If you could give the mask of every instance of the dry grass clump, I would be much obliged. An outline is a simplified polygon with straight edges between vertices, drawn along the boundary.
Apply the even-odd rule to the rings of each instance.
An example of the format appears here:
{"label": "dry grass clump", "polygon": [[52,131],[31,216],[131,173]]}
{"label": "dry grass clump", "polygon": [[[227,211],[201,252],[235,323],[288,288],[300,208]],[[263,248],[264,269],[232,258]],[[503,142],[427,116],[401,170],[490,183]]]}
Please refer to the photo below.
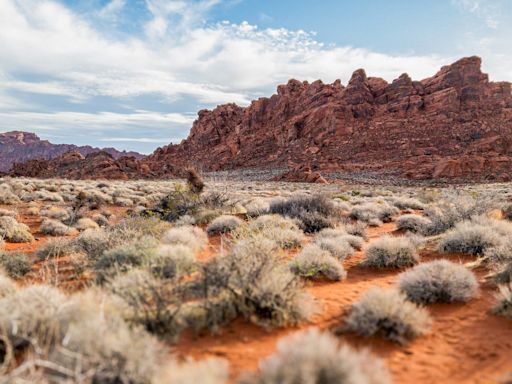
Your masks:
{"label": "dry grass clump", "polygon": [[51,207],[45,208],[39,212],[41,216],[60,221],[65,221],[70,219],[70,213],[67,209],[60,207],[53,206]]}
{"label": "dry grass clump", "polygon": [[419,256],[417,252],[417,244],[412,238],[403,236],[399,237],[392,237],[388,235],[383,235],[369,246],[368,247],[365,252],[365,259],[362,264],[365,266],[375,268],[397,268],[415,265],[419,262]]}
{"label": "dry grass clump", "polygon": [[264,238],[269,239],[275,242],[279,247],[284,249],[297,247],[301,245],[304,238],[304,234],[293,220],[285,218],[279,215],[263,215],[251,221],[246,225],[241,226],[232,232],[232,238],[236,239]]}
{"label": "dry grass clump", "polygon": [[408,299],[416,303],[427,304],[438,302],[443,302],[447,303],[456,302],[467,302],[476,296],[478,291],[478,283],[474,274],[463,266],[446,260],[437,260],[430,262],[421,264],[403,273],[399,276],[398,285],[400,291],[404,293]]}
{"label": "dry grass clump", "polygon": [[502,285],[498,287],[499,291],[496,296],[496,302],[492,310],[493,313],[512,319],[512,284],[509,283],[508,285]]}
{"label": "dry grass clump", "polygon": [[7,273],[2,270],[0,270],[0,299],[13,294],[16,292],[16,286],[14,282],[10,277],[6,276]]}
{"label": "dry grass clump", "polygon": [[228,233],[234,230],[241,225],[242,225],[243,221],[236,216],[228,215],[223,215],[214,219],[208,226],[206,230],[209,235],[223,234]]}
{"label": "dry grass clump", "polygon": [[146,236],[121,245],[116,246],[110,249],[105,250],[96,260],[94,266],[97,276],[98,282],[103,282],[110,277],[120,272],[124,272],[134,267],[138,267],[149,264],[150,260],[156,257],[158,244],[158,241],[152,237]]}
{"label": "dry grass clump", "polygon": [[131,269],[126,273],[118,275],[108,283],[107,289],[122,300],[128,307],[127,320],[133,323],[143,325],[147,331],[165,338],[171,342],[175,342],[184,327],[181,316],[179,316],[181,301],[179,297],[172,293],[172,286],[165,281],[157,278],[148,271],[140,269]]}
{"label": "dry grass clump", "polygon": [[36,256],[41,260],[50,259],[64,256],[70,253],[74,250],[72,241],[68,239],[50,239],[44,244],[36,251]]}
{"label": "dry grass clump", "polygon": [[208,299],[195,308],[195,313],[191,313],[188,321],[192,323],[202,322],[209,328],[213,330],[239,316],[264,327],[274,327],[297,323],[308,318],[313,313],[312,297],[304,291],[301,280],[290,271],[287,265],[280,260],[277,253],[279,249],[275,242],[262,238],[256,238],[239,241],[228,255],[218,257],[203,265],[200,278],[187,286],[188,294]]}
{"label": "dry grass clump", "polygon": [[301,228],[307,233],[315,233],[325,228],[334,227],[339,217],[340,212],[332,200],[323,195],[298,195],[293,196],[288,199],[275,199],[270,204],[270,213],[275,214],[279,214],[285,217],[289,217],[298,220]]}
{"label": "dry grass clump", "polygon": [[343,260],[353,255],[355,251],[349,242],[343,237],[319,237],[314,240],[314,244],[320,248],[329,252],[329,254],[338,259]]}
{"label": "dry grass clump", "polygon": [[259,198],[256,198],[245,204],[245,207],[247,212],[247,216],[250,217],[257,217],[263,215],[269,214],[270,210],[270,202],[267,200]]}
{"label": "dry grass clump", "polygon": [[329,333],[315,328],[309,330],[297,332],[280,340],[277,345],[277,350],[274,354],[260,362],[260,369],[258,373],[242,377],[237,383],[242,384],[283,384],[344,383],[387,384],[391,383],[391,376],[382,361],[365,350],[357,351],[346,345],[341,345],[335,337]]}
{"label": "dry grass clump", "polygon": [[9,370],[2,375],[7,382],[14,382],[25,377],[28,372],[42,382],[141,383],[152,382],[163,362],[164,350],[156,340],[139,328],[131,327],[118,316],[120,310],[113,301],[103,295],[93,292],[67,297],[54,288],[46,286],[28,286],[0,300],[0,326],[3,330],[9,350],[16,352],[16,365],[13,354],[6,354],[4,364]]}
{"label": "dry grass clump", "polygon": [[454,228],[443,235],[438,247],[440,252],[451,253],[464,253],[474,255],[483,255],[487,249],[499,246],[507,236],[512,236],[512,224],[502,221],[480,217],[476,217],[469,221],[464,221],[456,224]]}
{"label": "dry grass clump", "polygon": [[0,265],[7,273],[11,278],[19,278],[23,276],[29,272],[32,268],[28,258],[25,254],[17,252],[8,252],[0,251]]}
{"label": "dry grass clump", "polygon": [[408,209],[417,210],[422,210],[426,207],[425,204],[414,198],[399,196],[401,197],[394,197],[387,199],[391,204],[398,208],[402,210],[410,210]]}
{"label": "dry grass clump", "polygon": [[508,220],[512,220],[512,204],[507,204],[503,206],[501,210],[503,214],[503,217]]}
{"label": "dry grass clump", "polygon": [[291,271],[295,274],[302,277],[314,279],[323,278],[329,280],[338,281],[346,277],[346,272],[336,258],[334,257],[327,251],[314,244],[310,244],[305,247],[289,264]]}
{"label": "dry grass clump", "polygon": [[30,230],[28,226],[22,223],[19,223],[15,218],[8,216],[0,216],[0,237],[8,242],[17,243],[21,243],[30,242],[34,240],[34,238],[30,232]]}
{"label": "dry grass clump", "polygon": [[107,226],[109,224],[109,220],[108,219],[104,214],[98,213],[94,213],[91,217],[92,220],[101,227]]}
{"label": "dry grass clump", "polygon": [[350,331],[366,337],[378,335],[399,343],[404,344],[413,339],[428,332],[431,326],[431,320],[427,310],[414,303],[407,301],[406,296],[395,290],[383,289],[375,287],[367,291],[359,301],[353,304],[349,315],[346,320],[345,325],[339,331]]}
{"label": "dry grass clump", "polygon": [[29,216],[39,216],[40,214],[40,208],[35,206],[34,206],[27,208],[26,213]]}
{"label": "dry grass clump", "polygon": [[344,228],[347,233],[356,236],[363,238],[365,241],[368,238],[366,232],[367,228],[367,224],[363,222],[357,222],[353,223],[345,224]]}
{"label": "dry grass clump", "polygon": [[11,189],[8,185],[4,184],[0,185],[0,204],[9,205],[13,205],[19,203],[20,201],[19,197],[13,193]]}
{"label": "dry grass clump", "polygon": [[197,269],[197,262],[195,258],[193,250],[187,246],[179,244],[172,245],[165,245],[159,246],[155,256],[148,261],[152,273],[157,277],[164,279],[169,279],[178,278],[182,276],[187,275]]}
{"label": "dry grass clump", "polygon": [[407,214],[401,216],[397,219],[396,226],[398,230],[403,230],[408,231],[419,234],[424,235],[428,234],[431,226],[432,225],[431,221],[427,218],[419,215],[411,214]]}
{"label": "dry grass clump", "polygon": [[178,245],[180,244],[188,247],[192,249],[197,252],[203,250],[207,246],[208,242],[208,238],[205,232],[200,228],[195,226],[187,225],[183,225],[185,226],[176,227],[169,230],[165,233],[161,239],[161,242],[165,244],[174,244]]}
{"label": "dry grass clump", "polygon": [[475,197],[455,195],[456,196],[449,196],[439,201],[434,205],[426,207],[424,211],[425,215],[432,223],[429,229],[429,235],[436,235],[444,232],[453,227],[458,223],[463,221],[470,220],[472,217],[484,214],[490,211],[495,204],[493,200],[483,197]]}
{"label": "dry grass clump", "polygon": [[75,229],[68,226],[59,221],[51,219],[44,219],[40,226],[40,231],[45,234],[51,236],[62,236],[71,235],[77,232]]}
{"label": "dry grass clump", "polygon": [[180,364],[173,362],[164,367],[155,380],[154,384],[189,384],[193,383],[210,384],[227,384],[229,373],[229,364],[224,360],[211,358],[201,361],[188,360]]}
{"label": "dry grass clump", "polygon": [[385,223],[393,221],[396,216],[400,213],[399,209],[384,202],[368,202],[358,205],[354,206],[350,212],[350,217],[357,220],[368,223],[371,225],[375,225],[380,222]]}
{"label": "dry grass clump", "polygon": [[1,208],[0,209],[0,217],[5,216],[7,216],[15,218],[17,216],[17,212],[15,211],[5,209]]}
{"label": "dry grass clump", "polygon": [[85,217],[79,219],[78,220],[75,225],[74,223],[74,228],[75,228],[80,231],[84,231],[88,229],[99,229],[99,225],[93,220],[89,218]]}

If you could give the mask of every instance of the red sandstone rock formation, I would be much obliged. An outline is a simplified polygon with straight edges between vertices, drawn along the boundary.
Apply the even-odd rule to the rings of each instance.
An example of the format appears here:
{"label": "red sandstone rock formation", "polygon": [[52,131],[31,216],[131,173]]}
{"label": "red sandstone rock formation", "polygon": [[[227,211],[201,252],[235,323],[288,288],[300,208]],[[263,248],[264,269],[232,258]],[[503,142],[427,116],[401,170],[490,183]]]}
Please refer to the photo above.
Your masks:
{"label": "red sandstone rock formation", "polygon": [[[10,131],[12,132],[0,133],[0,171],[8,172],[14,162],[21,162],[34,159],[39,159],[48,160],[59,156],[70,151],[76,151],[85,156],[91,153],[100,151],[100,149],[87,146],[80,146],[64,144],[53,144],[46,140],[41,140],[36,134],[32,133],[17,131]],[[135,152],[118,151],[113,148],[106,148],[102,150],[110,153],[115,159],[125,156],[133,156],[139,160],[144,156]]]}
{"label": "red sandstone rock formation", "polygon": [[272,179],[275,181],[300,182],[313,183],[324,184],[328,184],[328,181],[318,172],[312,170],[310,166],[304,165],[300,165]]}
{"label": "red sandstone rock formation", "polygon": [[311,83],[294,80],[279,86],[275,95],[253,101],[250,106],[243,108],[233,104],[222,105],[211,111],[201,110],[188,138],[178,145],[171,145],[158,149],[144,161],[155,174],[164,175],[171,164],[175,166],[190,163],[207,170],[221,170],[245,167],[267,167],[308,164],[323,171],[369,171],[418,179],[443,178],[473,181],[486,180],[508,180],[512,174],[512,107],[511,84],[507,82],[490,82],[487,75],[480,72],[481,60],[477,57],[468,57],[444,67],[435,76],[415,82],[405,73],[391,83],[379,78],[367,77],[363,69],[356,70],[346,88],[338,81],[328,85],[318,81]]}
{"label": "red sandstone rock formation", "polygon": [[325,175],[329,171],[356,173],[361,171],[415,179],[441,179],[464,181],[512,180],[512,105],[511,84],[507,82],[490,82],[487,75],[481,72],[481,58],[468,57],[444,67],[432,77],[414,82],[406,73],[390,83],[380,78],[370,77],[361,69],[355,71],[346,87],[338,80],[329,85],[318,81],[311,83],[291,80],[285,85],[278,86],[276,94],[253,101],[247,108],[232,104],[221,105],[213,110],[200,111],[188,138],[181,143],[160,148],[143,160],[95,161],[80,170],[74,170],[68,165],[65,172],[53,162],[31,166],[18,165],[14,172],[24,176],[39,168],[38,175],[58,176],[69,175],[74,178],[103,175],[117,178],[173,176],[187,164],[203,170],[226,170],[240,168],[257,168],[288,167],[292,171],[283,177],[303,179],[310,170],[300,168],[305,164]]}
{"label": "red sandstone rock formation", "polygon": [[96,152],[84,156],[80,153],[76,151],[70,151],[56,158],[48,160],[32,160],[22,163],[14,163],[10,174],[13,176],[21,176],[43,178],[57,177],[71,179],[119,179],[124,180],[132,178],[152,177],[149,173],[149,168],[134,157],[123,157],[116,160],[109,153],[104,151]]}

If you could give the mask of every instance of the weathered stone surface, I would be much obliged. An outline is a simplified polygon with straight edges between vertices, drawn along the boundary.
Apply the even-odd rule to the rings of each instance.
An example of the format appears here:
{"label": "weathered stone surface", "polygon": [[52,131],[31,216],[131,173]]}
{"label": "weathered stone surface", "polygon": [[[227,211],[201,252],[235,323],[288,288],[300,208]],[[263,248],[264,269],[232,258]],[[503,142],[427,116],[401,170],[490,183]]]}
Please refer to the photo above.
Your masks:
{"label": "weathered stone surface", "polygon": [[328,184],[328,181],[318,172],[312,170],[310,166],[304,165],[300,165],[278,176],[273,179],[275,181],[298,182],[313,183],[324,184]]}
{"label": "weathered stone surface", "polygon": [[[36,134],[19,131],[10,131],[12,132],[0,133],[0,171],[8,172],[14,162],[21,162],[34,159],[41,159],[45,160],[57,157],[69,151],[76,151],[84,155],[100,151],[100,149],[89,146],[80,146],[64,144],[53,144],[46,140],[41,140]],[[133,156],[139,159],[145,156],[135,152],[118,151],[113,148],[105,148],[102,150],[109,153],[115,158],[119,158],[123,156]]]}
{"label": "weathered stone surface", "polygon": [[172,165],[192,164],[206,170],[233,169],[243,167],[271,167],[292,164],[292,168],[306,164],[322,171],[340,171],[368,170],[418,179],[441,178],[475,180],[506,180],[512,175],[512,148],[509,142],[512,135],[512,107],[511,84],[506,82],[489,82],[487,75],[481,72],[481,58],[468,57],[444,67],[433,77],[414,82],[406,73],[390,83],[380,78],[368,77],[362,69],[356,70],[345,88],[339,81],[326,85],[319,80],[312,83],[291,80],[285,85],[278,86],[277,93],[269,98],[260,98],[244,108],[231,104],[220,106],[211,111],[202,110],[194,123],[189,137],[180,144],[161,148],[144,160],[155,174],[164,175]]}

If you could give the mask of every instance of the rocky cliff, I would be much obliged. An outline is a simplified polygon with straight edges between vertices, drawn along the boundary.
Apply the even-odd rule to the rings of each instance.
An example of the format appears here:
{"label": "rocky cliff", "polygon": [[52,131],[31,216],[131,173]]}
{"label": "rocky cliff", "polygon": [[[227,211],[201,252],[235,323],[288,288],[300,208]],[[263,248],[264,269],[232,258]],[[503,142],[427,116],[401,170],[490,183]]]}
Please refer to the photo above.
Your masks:
{"label": "rocky cliff", "polygon": [[117,159],[124,156],[132,156],[140,160],[144,156],[138,153],[134,152],[119,151],[113,148],[107,148],[101,149],[88,146],[80,146],[65,144],[53,144],[46,140],[41,140],[36,134],[19,131],[10,131],[12,132],[0,133],[0,171],[5,172],[9,170],[14,162],[23,162],[28,160],[39,159],[48,160],[59,156],[70,151],[76,151],[85,156],[92,153],[100,151],[105,151]]}
{"label": "rocky cliff", "polygon": [[306,165],[315,170],[350,172],[368,171],[417,179],[445,178],[471,181],[492,180],[509,180],[512,175],[512,105],[511,84],[507,82],[490,82],[487,75],[481,72],[481,58],[467,57],[444,67],[432,77],[416,82],[405,73],[390,83],[380,78],[370,77],[361,69],[355,71],[345,87],[339,80],[329,85],[318,81],[311,83],[291,80],[285,85],[278,86],[276,94],[253,101],[247,108],[232,104],[222,105],[212,110],[202,110],[193,125],[189,137],[180,144],[160,148],[144,160],[154,173],[165,174],[171,165],[176,166],[188,162],[206,170],[220,170],[244,167],[267,167],[286,166],[292,169]]}

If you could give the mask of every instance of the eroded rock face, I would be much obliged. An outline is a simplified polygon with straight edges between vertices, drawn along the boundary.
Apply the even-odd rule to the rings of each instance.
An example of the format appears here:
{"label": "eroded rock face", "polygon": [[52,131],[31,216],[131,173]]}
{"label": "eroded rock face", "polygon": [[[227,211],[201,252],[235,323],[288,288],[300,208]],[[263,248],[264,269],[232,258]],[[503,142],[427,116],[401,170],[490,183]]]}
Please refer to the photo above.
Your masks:
{"label": "eroded rock face", "polygon": [[147,167],[134,157],[123,157],[115,160],[112,155],[105,151],[95,152],[84,156],[77,151],[70,151],[56,158],[48,160],[32,160],[22,163],[14,163],[10,174],[13,176],[21,176],[43,178],[50,178],[54,177],[72,179],[115,179],[126,180],[132,178],[152,177],[145,172],[149,171]]}
{"label": "eroded rock face", "polygon": [[159,175],[169,174],[171,168],[188,163],[206,170],[223,170],[244,167],[282,167],[292,163],[291,170],[306,163],[316,169],[328,171],[368,170],[417,179],[437,178],[478,180],[506,180],[512,175],[512,149],[509,140],[512,136],[512,107],[511,84],[506,82],[489,82],[487,75],[481,72],[481,60],[477,57],[468,57],[444,67],[433,77],[414,82],[406,73],[390,83],[380,78],[368,77],[362,69],[356,70],[345,88],[339,81],[327,85],[318,80],[312,83],[291,80],[285,85],[278,86],[277,93],[269,98],[260,98],[244,108],[232,104],[222,105],[211,111],[202,110],[194,123],[189,137],[180,144],[161,148],[144,160],[152,172]]}
{"label": "eroded rock face", "polygon": [[[84,156],[101,150],[90,146],[80,146],[64,144],[53,144],[46,140],[41,140],[36,134],[27,132],[17,131],[10,131],[12,132],[0,133],[0,171],[8,172],[14,162],[23,162],[28,160],[39,159],[45,160],[54,158],[70,151],[77,151]],[[115,158],[119,158],[125,156],[133,156],[138,159],[145,157],[139,153],[133,152],[119,151],[113,148],[104,148],[102,150],[107,152]]]}
{"label": "eroded rock face", "polygon": [[328,181],[322,176],[320,172],[312,170],[310,166],[306,165],[300,165],[278,176],[273,179],[275,181],[298,182],[324,184],[328,184]]}

